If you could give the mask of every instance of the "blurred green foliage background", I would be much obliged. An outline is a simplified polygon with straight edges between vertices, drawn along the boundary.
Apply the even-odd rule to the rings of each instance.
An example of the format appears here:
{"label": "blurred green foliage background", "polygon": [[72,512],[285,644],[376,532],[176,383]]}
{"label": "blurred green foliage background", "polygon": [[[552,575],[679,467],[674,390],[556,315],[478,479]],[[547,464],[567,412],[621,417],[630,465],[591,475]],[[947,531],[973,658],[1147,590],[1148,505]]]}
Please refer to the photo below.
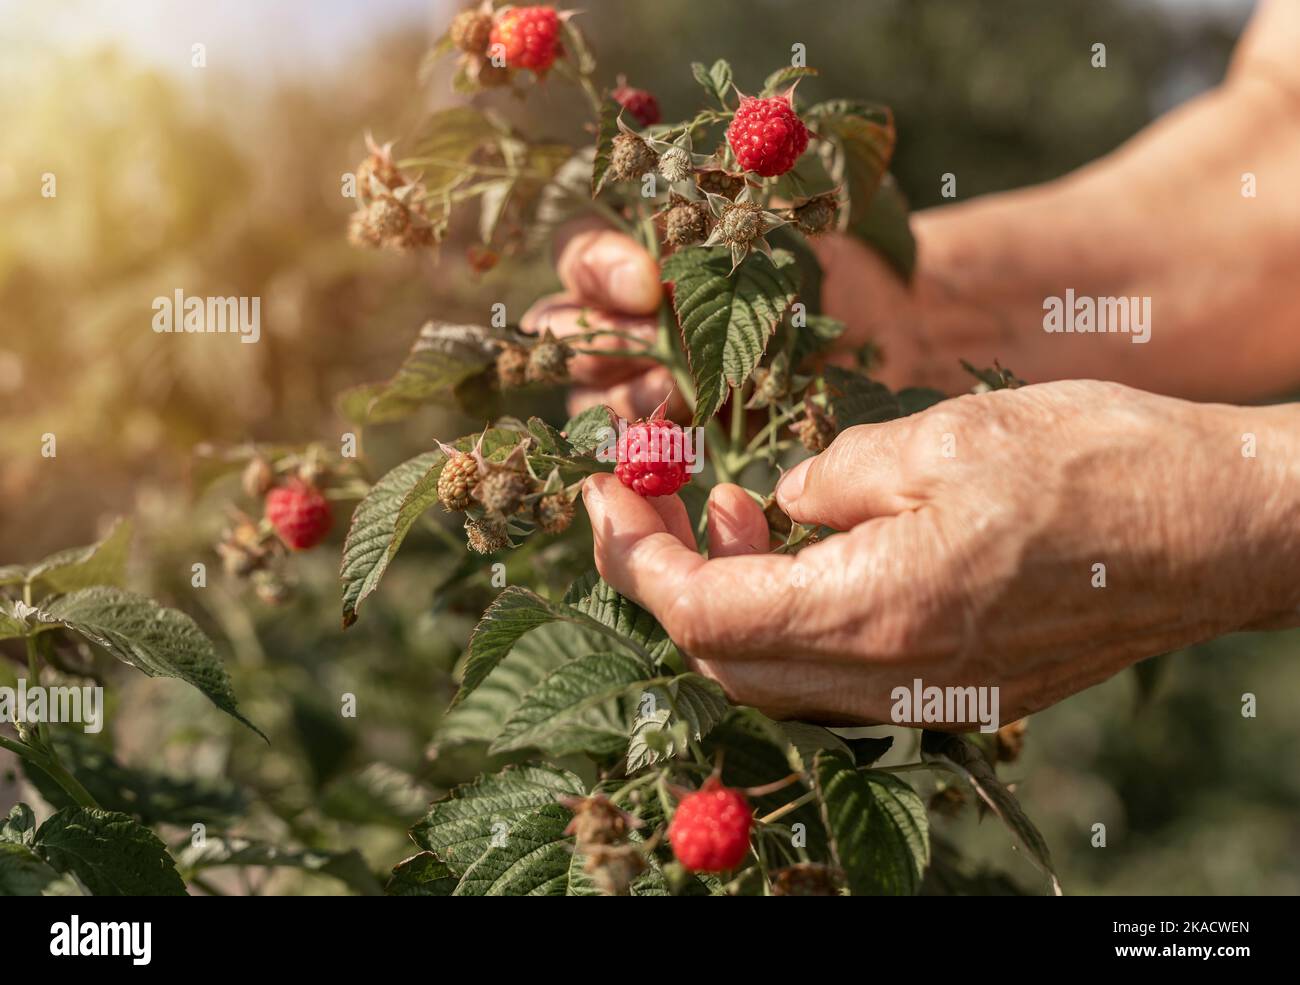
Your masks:
{"label": "blurred green foliage background", "polygon": [[[337,391],[390,373],[425,317],[478,319],[497,300],[515,317],[554,281],[545,256],[522,258],[481,276],[464,259],[470,232],[445,244],[440,260],[358,252],[345,245],[341,177],[362,158],[364,131],[401,142],[428,109],[451,102],[446,71],[415,81],[430,32],[419,14],[394,29],[357,18],[356,45],[311,71],[164,70],[126,46],[14,46],[0,73],[0,467],[0,562],[20,562],[91,538],[115,514],[138,517],[133,584],[191,612],[219,637],[245,711],[274,739],[268,749],[180,686],[110,670],[110,739],[120,762],[236,791],[249,810],[234,830],[322,849],[359,848],[377,872],[406,855],[404,829],[428,798],[478,767],[475,751],[428,748],[466,634],[493,592],[485,570],[450,600],[436,591],[452,564],[437,533],[417,531],[354,629],[338,630],[337,549],[346,521],[341,509],[331,546],[299,559],[296,597],[271,610],[221,577],[211,546],[238,491],[230,478],[209,486],[194,480],[194,445],[319,439],[333,446],[346,427],[333,409]],[[606,72],[656,90],[668,118],[684,117],[700,100],[688,63],[729,57],[741,87],[754,88],[801,43],[822,76],[802,83],[805,97],[858,96],[892,105],[900,132],[894,172],[916,208],[938,204],[940,175],[955,172],[962,198],[1053,178],[1114,148],[1162,110],[1220,79],[1244,10],[1217,17],[1116,0],[1006,0],[996,5],[902,0],[716,3],[597,3],[581,18]],[[1033,718],[1025,758],[1007,772],[1052,845],[1067,891],[1078,893],[1300,893],[1300,726],[1287,698],[1300,693],[1299,634],[1258,634],[1223,640],[1158,661],[1159,673],[1121,676]],[[260,295],[264,336],[256,346],[221,336],[158,336],[150,330],[151,300],[179,288],[192,295]],[[463,434],[483,422],[436,410],[363,435],[366,467],[373,476],[440,437]],[[581,140],[582,100],[557,80],[519,101],[500,94],[484,97],[536,136]],[[1028,887],[1038,883],[1001,828],[969,810],[941,827]],[[337,881],[283,873],[261,887],[226,879],[227,890],[337,891]],[[581,543],[561,557],[540,553],[511,561],[554,576],[583,563]],[[0,761],[0,808],[31,792],[8,759]],[[207,590],[189,587],[195,560],[214,572]],[[340,719],[339,694],[357,694],[358,718]],[[1242,693],[1260,695],[1259,718],[1241,717]],[[1090,45],[1107,44],[1108,68],[1089,67]],[[57,176],[57,198],[40,197],[41,174]],[[58,437],[57,458],[40,457],[45,432]],[[1107,848],[1091,847],[1094,823],[1107,825]]]}

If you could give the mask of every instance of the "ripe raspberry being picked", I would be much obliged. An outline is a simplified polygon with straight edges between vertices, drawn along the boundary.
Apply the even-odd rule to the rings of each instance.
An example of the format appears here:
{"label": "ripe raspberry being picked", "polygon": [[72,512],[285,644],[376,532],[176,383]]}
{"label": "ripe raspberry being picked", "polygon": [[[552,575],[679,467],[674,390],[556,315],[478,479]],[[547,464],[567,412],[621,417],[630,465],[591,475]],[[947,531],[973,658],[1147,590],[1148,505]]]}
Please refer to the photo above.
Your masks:
{"label": "ripe raspberry being picked", "polygon": [[784,94],[765,98],[741,96],[739,106],[727,131],[728,142],[741,168],[766,177],[779,176],[789,171],[807,148],[809,138],[808,129],[792,108],[792,90]]}
{"label": "ripe raspberry being picked", "polygon": [[735,868],[744,860],[749,848],[749,837],[753,821],[750,804],[742,791],[726,787],[717,776],[707,779],[701,789],[681,798],[668,829],[668,838],[675,856],[686,868],[696,872],[722,872]]}
{"label": "ripe raspberry being picked", "polygon": [[300,479],[294,479],[269,491],[265,502],[265,515],[287,547],[293,550],[307,550],[321,543],[331,528],[332,516],[329,503],[317,487],[304,482]]}
{"label": "ripe raspberry being picked", "polygon": [[643,497],[656,497],[674,494],[690,480],[689,466],[694,463],[695,453],[682,427],[665,417],[668,400],[665,400],[650,417],[633,423],[620,433],[617,443],[617,462],[615,474],[623,484]]}

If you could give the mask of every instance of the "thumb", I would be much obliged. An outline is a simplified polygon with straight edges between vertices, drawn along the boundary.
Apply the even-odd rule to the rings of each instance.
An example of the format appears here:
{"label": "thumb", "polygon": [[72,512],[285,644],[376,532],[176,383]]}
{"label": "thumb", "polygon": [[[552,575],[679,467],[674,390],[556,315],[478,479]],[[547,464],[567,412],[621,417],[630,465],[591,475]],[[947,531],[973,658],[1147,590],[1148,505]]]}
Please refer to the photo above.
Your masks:
{"label": "thumb", "polygon": [[873,517],[894,515],[919,505],[919,500],[903,492],[900,448],[904,425],[897,421],[871,425],[859,425],[842,431],[824,452],[800,463],[783,477],[775,490],[778,504],[795,522],[826,525],[838,530],[846,530]]}
{"label": "thumb", "polygon": [[577,303],[627,315],[649,315],[657,311],[662,292],[658,265],[648,252],[630,237],[607,228],[578,224],[565,230],[557,240],[557,268],[561,281]]}

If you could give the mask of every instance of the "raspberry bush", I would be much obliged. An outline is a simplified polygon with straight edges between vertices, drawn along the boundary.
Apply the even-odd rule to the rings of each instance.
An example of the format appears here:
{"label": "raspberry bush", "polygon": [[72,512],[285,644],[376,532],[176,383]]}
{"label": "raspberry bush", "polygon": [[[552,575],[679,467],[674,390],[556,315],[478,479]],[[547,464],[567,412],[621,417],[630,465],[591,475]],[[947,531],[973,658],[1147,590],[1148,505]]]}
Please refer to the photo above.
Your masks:
{"label": "raspberry bush", "polygon": [[[453,598],[477,565],[495,564],[509,576],[468,641],[459,691],[437,732],[438,755],[476,748],[489,755],[486,772],[431,805],[410,833],[419,851],[396,866],[388,890],[402,895],[567,894],[841,895],[957,891],[978,882],[953,846],[931,842],[924,788],[907,780],[929,775],[935,810],[962,809],[968,788],[1044,873],[1043,887],[1055,887],[1048,848],[996,774],[997,748],[991,741],[915,732],[913,762],[893,767],[874,766],[893,741],[771,718],[733,704],[715,682],[691,671],[684,655],[652,618],[589,571],[554,593],[538,566],[591,564],[575,501],[585,476],[612,469],[629,488],[649,497],[680,493],[696,516],[711,484],[740,482],[767,508],[774,550],[791,553],[831,532],[795,524],[769,497],[779,471],[810,450],[822,450],[840,429],[922,410],[944,396],[931,391],[892,392],[857,368],[818,367],[817,358],[844,326],[820,313],[819,270],[805,238],[839,230],[861,237],[909,275],[914,251],[904,206],[888,171],[895,129],[888,109],[853,99],[805,102],[798,83],[816,70],[799,65],[780,69],[743,95],[726,61],[692,66],[702,106],[676,122],[665,122],[652,87],[637,90],[600,74],[574,17],[551,9],[483,6],[461,14],[434,53],[458,59],[454,87],[473,103],[437,112],[395,157],[372,150],[360,170],[385,177],[371,182],[377,198],[413,186],[395,229],[428,224],[436,247],[465,213],[476,210],[480,240],[466,256],[508,257],[543,245],[559,223],[592,215],[639,240],[661,263],[667,296],[651,343],[629,338],[629,353],[667,366],[676,393],[663,395],[665,403],[649,420],[617,421],[607,407],[563,421],[501,412],[520,397],[567,384],[566,361],[588,349],[601,328],[564,339],[531,335],[486,316],[477,325],[430,321],[391,379],[349,390],[341,404],[363,426],[378,426],[428,403],[456,400],[467,412],[496,419],[482,430],[425,449],[375,482],[354,512],[342,553],[343,625],[356,620],[406,536],[422,519],[441,526],[450,512],[465,525],[463,558],[438,592]],[[560,145],[516,130],[489,108],[499,79],[484,81],[475,70],[486,15],[506,83],[520,93],[545,85],[551,101],[575,91],[590,107],[589,142]],[[665,413],[671,395],[703,436],[701,448]],[[364,201],[355,226],[375,225]]]}
{"label": "raspberry bush", "polygon": [[[404,253],[438,252],[474,227],[464,263],[477,273],[538,251],[564,221],[593,217],[636,238],[660,261],[666,292],[653,341],[627,336],[625,353],[662,365],[673,382],[661,408],[644,421],[617,421],[608,407],[556,416],[572,360],[611,330],[594,327],[571,337],[526,333],[495,309],[472,321],[429,320],[389,378],[347,389],[338,405],[364,438],[424,408],[457,405],[483,427],[439,436],[375,479],[365,460],[315,444],[203,449],[200,484],[222,475],[234,497],[213,554],[244,607],[293,605],[305,554],[330,552],[342,526],[341,631],[355,625],[409,535],[427,533],[446,545],[446,563],[429,574],[430,609],[474,613],[453,702],[438,719],[427,758],[478,775],[433,798],[397,796],[392,772],[368,770],[326,807],[352,820],[383,800],[415,845],[380,881],[356,852],[300,849],[218,833],[237,808],[196,787],[159,786],[42,725],[0,737],[55,812],[39,827],[25,805],[0,822],[0,892],[183,893],[214,866],[292,866],[338,880],[354,891],[398,895],[858,895],[1005,890],[1009,883],[973,866],[930,829],[930,814],[979,809],[994,815],[1039,871],[1038,889],[1056,889],[1048,847],[996,772],[1024,743],[1023,730],[973,738],[905,731],[901,740],[771,717],[731,702],[649,615],[591,571],[590,532],[577,504],[584,479],[608,471],[644,497],[680,494],[705,543],[702,504],[716,482],[738,482],[765,508],[773,551],[793,553],[833,532],[792,523],[770,496],[781,469],[826,446],[842,428],[911,414],[944,398],[931,390],[891,391],[867,375],[873,352],[852,368],[818,362],[844,328],[819,309],[820,272],[806,238],[834,231],[856,236],[880,250],[906,278],[914,259],[905,206],[888,171],[895,134],[889,109],[855,99],[804,100],[814,69],[791,65],[738,87],[726,60],[690,66],[702,98],[689,115],[668,123],[650,79],[640,89],[601,74],[573,13],[543,6],[509,7],[486,0],[455,15],[432,56],[454,60],[453,88],[468,101],[433,114],[415,135],[388,144],[367,138],[346,236],[357,247]],[[95,544],[0,570],[0,636],[27,650],[29,678],[51,680],[86,652],[187,683],[253,731],[206,631],[188,615],[125,589],[126,523]],[[544,85],[551,101],[585,102],[591,121],[565,141],[512,127],[500,108]],[[294,784],[266,805],[300,844],[328,842],[316,805]],[[1019,384],[998,366],[976,374],[983,389]],[[319,632],[323,652],[340,653],[335,627],[293,628]],[[325,719],[303,704],[291,712],[309,730]],[[238,633],[248,619],[225,612],[222,627]],[[390,625],[385,647],[409,637]]]}

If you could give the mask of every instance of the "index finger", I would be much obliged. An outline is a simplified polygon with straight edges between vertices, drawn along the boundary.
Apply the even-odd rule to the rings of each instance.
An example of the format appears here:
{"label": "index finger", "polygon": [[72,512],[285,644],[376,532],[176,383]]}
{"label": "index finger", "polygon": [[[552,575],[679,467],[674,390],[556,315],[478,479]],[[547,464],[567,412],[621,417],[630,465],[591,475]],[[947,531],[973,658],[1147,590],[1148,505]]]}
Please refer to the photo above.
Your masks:
{"label": "index finger", "polygon": [[863,626],[860,592],[851,589],[855,574],[848,535],[808,549],[798,555],[751,554],[705,559],[671,534],[655,507],[609,474],[596,474],[585,480],[583,492],[594,535],[596,564],[603,578],[619,591],[651,611],[677,645],[697,659],[750,660],[775,657],[847,659]]}

